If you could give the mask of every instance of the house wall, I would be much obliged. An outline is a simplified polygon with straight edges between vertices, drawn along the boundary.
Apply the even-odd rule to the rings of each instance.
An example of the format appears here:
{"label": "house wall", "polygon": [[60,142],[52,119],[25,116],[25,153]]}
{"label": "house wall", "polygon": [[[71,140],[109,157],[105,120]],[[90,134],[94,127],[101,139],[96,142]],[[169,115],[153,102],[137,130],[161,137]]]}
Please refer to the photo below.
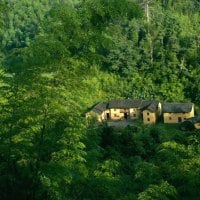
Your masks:
{"label": "house wall", "polygon": [[124,118],[124,113],[128,113],[128,118],[130,115],[130,110],[128,109],[121,109],[117,108],[117,109],[112,108],[111,110],[110,108],[110,119],[113,120],[123,120]]}
{"label": "house wall", "polygon": [[99,114],[95,112],[91,111],[91,112],[86,113],[86,117],[87,119],[90,118],[95,118],[97,121],[102,122],[103,114],[104,113],[100,114]]}
{"label": "house wall", "polygon": [[179,123],[179,118],[180,118],[182,123],[184,121],[188,118],[194,117],[194,107],[193,105],[191,112],[185,113],[163,113],[164,124],[165,123]]}
{"label": "house wall", "polygon": [[[109,120],[110,118],[110,110],[108,109],[106,110],[102,113],[102,119],[105,120]],[[106,117],[109,116],[109,118]],[[107,116],[107,114],[108,114],[108,115]]]}
{"label": "house wall", "polygon": [[130,108],[130,119],[137,119],[141,117],[141,111],[137,108]]}
{"label": "house wall", "polygon": [[143,113],[143,120],[144,124],[155,124],[157,120],[157,116],[156,112],[153,112],[148,110],[144,110]]}
{"label": "house wall", "polygon": [[95,117],[93,112],[87,112],[86,115],[87,120],[89,118]]}

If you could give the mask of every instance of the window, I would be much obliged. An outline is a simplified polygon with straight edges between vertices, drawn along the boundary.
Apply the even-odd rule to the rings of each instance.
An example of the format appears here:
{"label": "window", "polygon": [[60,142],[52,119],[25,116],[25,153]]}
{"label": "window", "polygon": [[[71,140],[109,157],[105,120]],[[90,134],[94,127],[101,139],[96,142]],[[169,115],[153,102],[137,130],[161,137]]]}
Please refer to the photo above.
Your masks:
{"label": "window", "polygon": [[133,114],[133,117],[136,117],[136,114]]}
{"label": "window", "polygon": [[117,114],[114,114],[114,117],[117,117]]}
{"label": "window", "polygon": [[147,118],[147,121],[150,121],[150,118]]}
{"label": "window", "polygon": [[170,120],[173,118],[169,117],[169,121]]}
{"label": "window", "polygon": [[149,115],[149,112],[146,114]]}

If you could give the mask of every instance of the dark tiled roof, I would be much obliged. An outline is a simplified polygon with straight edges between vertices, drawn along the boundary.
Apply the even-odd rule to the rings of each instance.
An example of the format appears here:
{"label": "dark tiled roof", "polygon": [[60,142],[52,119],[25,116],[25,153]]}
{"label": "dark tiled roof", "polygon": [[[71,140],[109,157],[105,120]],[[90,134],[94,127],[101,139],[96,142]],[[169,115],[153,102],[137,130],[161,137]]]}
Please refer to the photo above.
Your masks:
{"label": "dark tiled roof", "polygon": [[166,113],[184,113],[191,112],[193,105],[192,103],[164,103],[163,106],[163,112]]}
{"label": "dark tiled roof", "polygon": [[108,105],[108,108],[123,108],[121,109],[126,108],[139,108],[142,102],[141,100],[123,99],[125,100],[111,100]]}
{"label": "dark tiled roof", "polygon": [[99,114],[100,114],[107,109],[107,103],[101,102],[97,104],[92,108],[91,112],[92,111],[95,112]]}
{"label": "dark tiled roof", "polygon": [[157,111],[157,106],[158,108],[159,101],[142,101],[141,108],[140,106],[141,110],[149,110],[153,112]]}
{"label": "dark tiled roof", "polygon": [[148,110],[152,111],[153,112],[157,110],[157,108],[159,101],[148,101],[138,100],[126,99],[124,100],[111,100],[108,105],[108,108],[137,108],[143,110],[147,109]]}

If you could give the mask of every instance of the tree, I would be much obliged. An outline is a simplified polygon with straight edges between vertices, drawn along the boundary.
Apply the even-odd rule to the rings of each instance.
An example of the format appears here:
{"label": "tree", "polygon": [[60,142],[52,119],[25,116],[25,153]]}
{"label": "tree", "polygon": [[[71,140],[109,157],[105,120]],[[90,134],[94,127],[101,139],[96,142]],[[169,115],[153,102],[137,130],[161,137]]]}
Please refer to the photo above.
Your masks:
{"label": "tree", "polygon": [[166,199],[164,200],[173,199],[177,199],[177,193],[175,188],[167,182],[163,181],[158,185],[151,185],[143,192],[138,195],[138,199],[140,200],[144,200],[159,199]]}

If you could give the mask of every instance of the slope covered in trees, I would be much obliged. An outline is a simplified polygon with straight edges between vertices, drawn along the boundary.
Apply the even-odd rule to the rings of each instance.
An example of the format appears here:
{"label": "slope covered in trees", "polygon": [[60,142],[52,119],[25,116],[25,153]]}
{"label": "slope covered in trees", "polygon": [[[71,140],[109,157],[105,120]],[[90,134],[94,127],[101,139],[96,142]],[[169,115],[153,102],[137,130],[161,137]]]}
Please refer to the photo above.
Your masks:
{"label": "slope covered in trees", "polygon": [[161,0],[144,1],[132,0],[81,0],[77,1],[63,0],[38,0],[32,1],[2,0],[0,4],[0,35],[1,49],[0,58],[1,62],[0,75],[0,193],[1,199],[117,199],[121,200],[170,199],[199,199],[200,140],[198,131],[190,132],[183,132],[172,126],[164,126],[146,127],[138,122],[135,127],[118,130],[105,126],[95,128],[92,122],[85,122],[84,113],[90,106],[99,101],[115,98],[134,98],[157,99],[169,101],[191,101],[195,103],[198,111],[200,100],[199,90],[200,52],[200,19],[199,15],[200,5],[198,0],[173,1]]}

